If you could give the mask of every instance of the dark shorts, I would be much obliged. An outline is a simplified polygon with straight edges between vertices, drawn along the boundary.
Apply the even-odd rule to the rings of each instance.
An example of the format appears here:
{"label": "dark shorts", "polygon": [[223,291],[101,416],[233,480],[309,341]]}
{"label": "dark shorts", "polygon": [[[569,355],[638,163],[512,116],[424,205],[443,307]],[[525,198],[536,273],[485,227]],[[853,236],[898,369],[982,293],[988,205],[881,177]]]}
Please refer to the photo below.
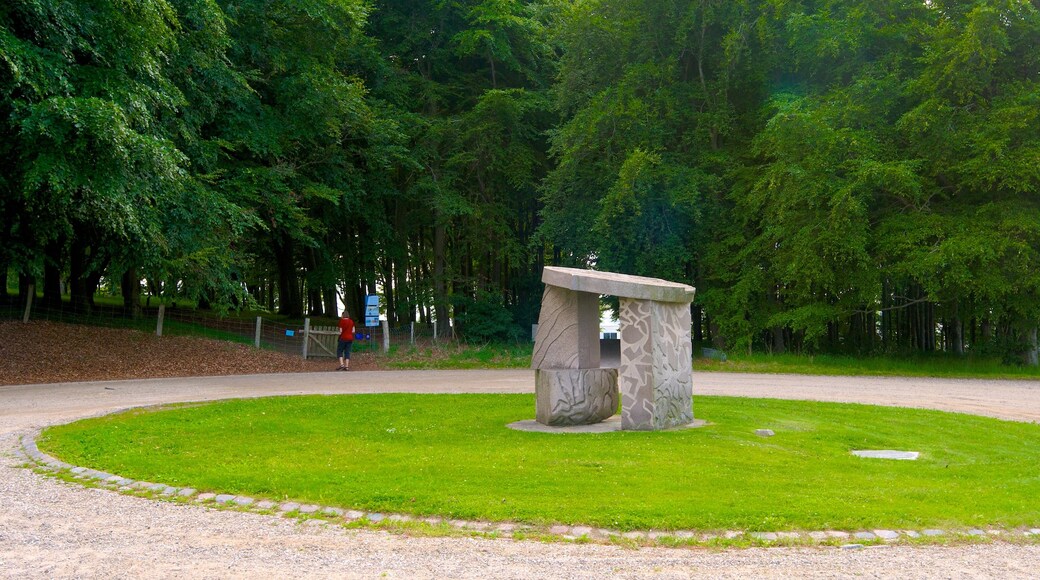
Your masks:
{"label": "dark shorts", "polygon": [[340,339],[338,341],[337,353],[337,357],[341,357],[347,359],[351,358],[350,357],[353,341],[348,341]]}

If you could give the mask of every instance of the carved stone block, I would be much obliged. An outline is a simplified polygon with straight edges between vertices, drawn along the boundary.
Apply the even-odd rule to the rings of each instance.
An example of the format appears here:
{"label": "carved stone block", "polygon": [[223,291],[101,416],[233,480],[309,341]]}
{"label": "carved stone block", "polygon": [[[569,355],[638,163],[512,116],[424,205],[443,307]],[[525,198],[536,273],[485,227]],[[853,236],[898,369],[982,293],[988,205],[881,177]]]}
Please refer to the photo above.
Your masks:
{"label": "carved stone block", "polygon": [[621,358],[619,383],[622,400],[622,430],[659,430],[687,424],[693,421],[692,404],[692,346],[690,332],[690,312],[688,304],[659,302],[624,298],[620,300]]}
{"label": "carved stone block", "polygon": [[536,369],[536,420],[544,425],[557,426],[584,425],[600,422],[616,413],[619,401],[617,369],[601,368],[597,369]]}
{"label": "carved stone block", "polygon": [[586,369],[600,367],[599,322],[599,296],[548,285],[544,289],[532,360],[532,369]]}

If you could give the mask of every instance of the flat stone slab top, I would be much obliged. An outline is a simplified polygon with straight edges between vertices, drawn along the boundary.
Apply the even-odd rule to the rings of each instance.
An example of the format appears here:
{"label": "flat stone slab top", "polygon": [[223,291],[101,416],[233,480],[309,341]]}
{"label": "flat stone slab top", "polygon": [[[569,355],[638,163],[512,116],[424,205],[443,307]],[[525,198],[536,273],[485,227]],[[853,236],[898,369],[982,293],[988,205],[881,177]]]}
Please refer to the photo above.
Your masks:
{"label": "flat stone slab top", "polygon": [[[526,420],[518,421],[508,424],[508,428],[519,431],[545,433],[563,434],[572,433],[589,433],[593,434],[617,432],[622,430],[622,421],[620,415],[615,415],[607,419],[597,423],[581,425],[562,426],[558,427],[545,425],[535,420]],[[707,425],[708,421],[696,419],[687,424],[676,427],[669,430],[681,430],[701,427]]]}
{"label": "flat stone slab top", "polygon": [[852,450],[851,453],[856,456],[868,458],[888,459],[897,460],[917,460],[920,452],[888,450]]}
{"label": "flat stone slab top", "polygon": [[563,267],[546,266],[543,270],[542,280],[545,284],[579,292],[661,302],[689,303],[693,301],[695,289],[689,285],[653,278],[615,273]]}

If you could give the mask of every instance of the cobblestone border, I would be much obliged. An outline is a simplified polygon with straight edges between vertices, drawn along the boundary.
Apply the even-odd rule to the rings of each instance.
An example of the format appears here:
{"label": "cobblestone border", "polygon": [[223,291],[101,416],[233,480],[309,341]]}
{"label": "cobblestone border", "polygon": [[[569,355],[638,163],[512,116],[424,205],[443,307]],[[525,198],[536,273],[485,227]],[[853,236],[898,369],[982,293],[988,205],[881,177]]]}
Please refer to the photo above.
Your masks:
{"label": "cobblestone border", "polygon": [[708,533],[691,530],[669,531],[623,531],[585,526],[556,525],[542,526],[509,522],[486,522],[349,510],[333,506],[264,500],[230,494],[200,493],[194,488],[134,480],[113,474],[63,462],[40,451],[37,447],[34,434],[21,436],[21,445],[15,451],[16,457],[55,475],[68,474],[72,479],[125,493],[150,494],[167,499],[192,502],[218,508],[233,508],[260,513],[275,513],[283,516],[311,518],[307,522],[363,526],[371,525],[383,528],[417,526],[428,526],[466,533],[490,536],[556,538],[561,540],[672,546],[681,545],[836,545],[843,549],[857,549],[871,544],[880,545],[918,540],[942,541],[947,539],[1014,538],[1040,540],[1040,528],[943,530],[939,529],[907,530],[889,530],[883,529],[852,531],[827,530],[803,532],[780,531],[774,532],[751,532],[736,530]]}

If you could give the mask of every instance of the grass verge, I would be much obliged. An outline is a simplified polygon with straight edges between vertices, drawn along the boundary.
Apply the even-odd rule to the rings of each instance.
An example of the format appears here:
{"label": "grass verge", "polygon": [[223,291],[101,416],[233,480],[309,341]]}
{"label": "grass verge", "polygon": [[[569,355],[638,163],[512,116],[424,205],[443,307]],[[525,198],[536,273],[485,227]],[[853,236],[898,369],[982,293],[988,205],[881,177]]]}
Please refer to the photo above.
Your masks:
{"label": "grass verge", "polygon": [[530,368],[533,344],[509,345],[468,345],[457,343],[447,343],[442,345],[409,347],[392,347],[386,359],[386,368],[401,370],[485,369],[508,368]]}
{"label": "grass verge", "polygon": [[[1002,526],[1035,526],[1039,519],[1040,426],[950,413],[856,405],[709,397],[696,398],[696,415],[713,423],[701,429],[670,432],[621,432],[597,435],[557,435],[511,431],[504,424],[532,416],[535,403],[530,395],[389,395],[286,397],[233,401],[164,410],[138,410],[46,429],[39,441],[40,449],[66,461],[138,479],[228,493],[414,515],[541,524],[557,522],[623,529],[695,529],[798,530]],[[895,449],[921,451],[919,461],[868,460],[849,455],[850,449]],[[762,439],[752,432],[760,428],[774,429],[776,436]]]}
{"label": "grass verge", "polygon": [[1040,368],[1002,364],[999,360],[942,355],[909,357],[859,357],[832,355],[753,354],[749,355],[730,355],[725,362],[709,358],[695,358],[694,370],[743,373],[880,376],[902,376],[962,378],[1015,379],[1040,379]]}

